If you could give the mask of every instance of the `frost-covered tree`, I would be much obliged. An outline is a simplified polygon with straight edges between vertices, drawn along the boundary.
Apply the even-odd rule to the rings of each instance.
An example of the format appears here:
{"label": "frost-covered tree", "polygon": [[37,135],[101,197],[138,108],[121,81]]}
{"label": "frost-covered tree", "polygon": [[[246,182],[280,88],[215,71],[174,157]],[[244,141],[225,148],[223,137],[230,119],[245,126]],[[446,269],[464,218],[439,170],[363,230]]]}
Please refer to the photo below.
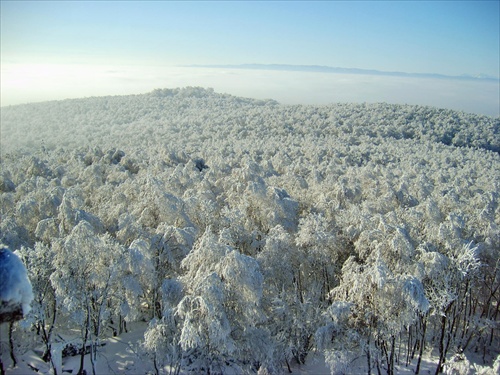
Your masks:
{"label": "frost-covered tree", "polygon": [[[340,333],[331,329],[339,330],[334,321],[318,331],[319,339],[325,346],[329,339],[323,335],[331,335],[332,349],[327,345],[327,352],[338,351],[339,345],[342,351],[351,352],[351,355],[344,359],[350,360],[360,352],[367,354],[369,370],[372,365],[369,359],[373,358],[377,367],[384,366],[388,373],[394,373],[394,359],[397,334],[416,322],[421,315],[426,313],[430,306],[425,294],[423,285],[419,279],[411,276],[397,275],[391,272],[379,255],[372,262],[363,264],[353,257],[348,258],[342,269],[342,279],[340,285],[332,290],[331,296],[334,301],[333,305],[336,309],[340,302],[347,308],[348,318],[345,322]],[[329,363],[332,369],[339,365],[333,355],[333,361]],[[359,338],[352,342],[352,334]],[[351,345],[355,341],[359,345]]]}
{"label": "frost-covered tree", "polygon": [[162,304],[162,287],[165,281],[177,276],[181,268],[181,262],[193,245],[196,231],[194,227],[180,228],[164,224],[161,224],[149,238],[137,239],[129,246],[129,253],[131,257],[131,262],[129,266],[131,287],[135,283],[139,283],[130,290],[137,290],[135,294],[141,297],[148,307],[152,318],[161,318],[163,309]]}
{"label": "frost-covered tree", "polygon": [[276,226],[270,230],[265,239],[265,244],[257,259],[264,275],[264,293],[263,304],[267,315],[274,318],[268,321],[267,326],[275,343],[274,358],[280,365],[287,364],[293,359],[302,364],[312,345],[312,339],[315,329],[316,320],[319,313],[318,302],[321,292],[321,287],[317,288],[314,277],[310,277],[314,271],[308,258],[296,245],[293,240],[293,236],[280,226]]}
{"label": "frost-covered tree", "polygon": [[185,353],[185,366],[194,370],[215,373],[225,372],[228,367],[236,371],[243,371],[257,365],[267,359],[267,333],[261,326],[265,318],[261,310],[262,286],[262,276],[257,262],[252,258],[241,253],[227,245],[221,244],[208,228],[182,263],[186,271],[182,279],[187,293],[177,307],[176,313],[182,320],[181,327],[180,344]]}
{"label": "frost-covered tree", "polygon": [[[54,255],[52,248],[37,241],[33,249],[22,247],[18,252],[19,256],[22,258],[26,265],[27,271],[33,287],[33,292],[34,296],[30,313],[27,318],[29,322],[35,329],[37,335],[41,340],[45,347],[42,359],[47,362],[52,360],[52,344],[54,332],[60,308],[60,304],[57,300],[55,290],[50,279],[51,275],[56,271],[53,263]],[[53,367],[55,368],[55,364],[51,362]]]}
{"label": "frost-covered tree", "polygon": [[437,252],[424,252],[421,256],[421,261],[424,267],[424,285],[439,328],[439,333],[437,342],[439,351],[439,360],[436,371],[441,371],[441,366],[446,360],[446,356],[451,345],[454,341],[460,348],[466,347],[471,337],[468,326],[461,335],[457,335],[461,325],[459,320],[463,319],[465,326],[475,325],[479,331],[484,329],[484,322],[477,320],[473,323],[469,312],[462,303],[467,303],[468,296],[471,292],[470,288],[475,281],[474,276],[481,265],[477,255],[477,248],[470,243],[455,249],[447,256]]}
{"label": "frost-covered tree", "polygon": [[[301,256],[307,257],[307,262],[315,272],[304,272],[306,280],[304,281],[312,297],[313,289],[318,293],[313,297],[319,301],[324,300],[329,292],[337,282],[336,278],[340,271],[340,266],[346,259],[346,251],[341,247],[344,245],[335,232],[335,227],[327,222],[324,216],[316,214],[310,214],[299,221],[299,226],[295,241],[301,252]],[[302,261],[303,265],[306,262]]]}
{"label": "frost-covered tree", "polygon": [[149,322],[149,325],[144,335],[144,340],[143,347],[146,354],[150,359],[153,364],[153,369],[156,374],[178,374],[182,364],[182,358],[183,354],[181,346],[179,343],[179,328],[172,310],[167,310],[161,319],[154,319]]}
{"label": "frost-covered tree", "polygon": [[82,219],[65,239],[54,244],[54,262],[55,272],[50,276],[50,280],[55,289],[56,295],[73,321],[81,327],[82,351],[79,373],[84,370],[84,357],[89,342],[92,355],[90,357],[93,365],[96,358],[96,349],[103,334],[105,324],[110,318],[109,302],[112,297],[111,293],[114,287],[120,280],[118,272],[119,259],[123,256],[123,249],[107,235],[98,235],[93,227],[87,222]]}

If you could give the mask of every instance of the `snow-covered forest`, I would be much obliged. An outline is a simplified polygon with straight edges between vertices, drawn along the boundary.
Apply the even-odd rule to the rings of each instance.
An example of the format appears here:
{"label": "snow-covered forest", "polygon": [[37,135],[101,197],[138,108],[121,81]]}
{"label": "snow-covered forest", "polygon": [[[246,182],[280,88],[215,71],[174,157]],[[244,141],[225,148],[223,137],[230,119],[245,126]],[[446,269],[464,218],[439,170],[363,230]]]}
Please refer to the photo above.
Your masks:
{"label": "snow-covered forest", "polygon": [[[110,372],[162,374],[207,373],[265,374],[296,373],[316,357],[322,357],[332,373],[395,374],[407,370],[417,374],[424,368],[453,374],[496,373],[500,368],[500,119],[429,107],[381,104],[282,105],[274,101],[241,98],[192,87],[180,89],[159,89],[143,95],[98,97],[2,107],[1,116],[0,241],[23,261],[33,290],[31,308],[21,321],[1,325],[1,373],[17,370],[13,366],[62,374],[69,359],[79,359],[73,373],[98,373],[105,362]],[[133,327],[144,327],[137,341],[129,343],[129,361],[110,363],[104,353],[110,341],[129,333]]]}

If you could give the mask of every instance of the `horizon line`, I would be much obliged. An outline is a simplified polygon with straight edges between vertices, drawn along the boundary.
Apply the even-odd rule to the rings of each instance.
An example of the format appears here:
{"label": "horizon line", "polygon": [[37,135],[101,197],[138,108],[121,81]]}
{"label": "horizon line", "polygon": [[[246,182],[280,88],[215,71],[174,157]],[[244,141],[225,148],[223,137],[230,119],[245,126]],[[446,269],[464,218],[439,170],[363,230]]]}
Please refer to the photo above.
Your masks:
{"label": "horizon line", "polygon": [[244,64],[201,64],[179,65],[179,67],[196,68],[235,69],[260,70],[294,71],[307,72],[342,74],[382,75],[385,76],[397,76],[419,78],[429,78],[452,79],[466,80],[489,81],[499,81],[500,77],[496,77],[481,73],[474,75],[465,73],[461,75],[449,75],[438,73],[418,73],[395,71],[385,71],[373,69],[349,68],[320,65],[269,64],[253,63],[246,63]]}

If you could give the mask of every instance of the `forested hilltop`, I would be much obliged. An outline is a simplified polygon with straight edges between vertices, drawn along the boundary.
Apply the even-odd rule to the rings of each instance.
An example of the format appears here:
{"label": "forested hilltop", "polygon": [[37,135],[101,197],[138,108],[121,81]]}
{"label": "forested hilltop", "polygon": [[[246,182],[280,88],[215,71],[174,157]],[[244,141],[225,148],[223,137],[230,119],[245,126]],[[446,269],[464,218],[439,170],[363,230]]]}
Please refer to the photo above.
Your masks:
{"label": "forested hilltop", "polygon": [[[424,356],[437,357],[433,370],[492,372],[500,370],[500,119],[422,106],[378,104],[334,104],[326,106],[282,105],[272,100],[255,100],[216,93],[211,89],[159,89],[143,95],[90,98],[1,107],[0,242],[22,258],[33,287],[32,311],[12,331],[18,357],[32,348],[43,347],[46,366],[60,367],[51,357],[62,333],[74,328],[81,337],[76,346],[90,347],[93,354],[82,357],[82,368],[93,369],[100,360],[101,342],[126,330],[126,322],[145,321],[150,324],[134,351],[149,373],[187,372],[276,374],[306,362],[308,355],[321,352],[333,373],[348,373],[355,360],[363,357],[365,373],[394,373],[408,365],[418,374]],[[8,347],[2,347],[2,360],[8,357]]]}

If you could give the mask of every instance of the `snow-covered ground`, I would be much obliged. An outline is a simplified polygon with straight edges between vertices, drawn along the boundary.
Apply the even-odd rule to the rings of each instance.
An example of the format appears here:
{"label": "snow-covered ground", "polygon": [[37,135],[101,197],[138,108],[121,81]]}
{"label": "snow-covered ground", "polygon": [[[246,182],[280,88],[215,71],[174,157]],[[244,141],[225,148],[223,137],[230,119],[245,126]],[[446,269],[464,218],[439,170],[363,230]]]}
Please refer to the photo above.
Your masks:
{"label": "snow-covered ground", "polygon": [[[109,374],[124,375],[128,374],[132,375],[154,373],[151,363],[143,361],[143,357],[138,353],[138,346],[143,339],[147,323],[137,323],[131,325],[130,332],[124,333],[119,336],[109,338],[103,341],[104,345],[98,351],[95,367],[96,374],[103,375]],[[18,365],[12,369],[12,361],[6,352],[2,352],[2,358],[7,374],[15,375],[40,374],[51,374],[51,367],[40,359],[41,347],[37,350],[30,350],[18,358]],[[329,375],[333,373],[326,363],[323,355],[315,352],[310,354],[307,358],[306,364],[302,365],[294,363],[291,366],[292,373],[302,375]],[[435,373],[438,360],[437,356],[427,352],[420,365],[420,374],[425,375]],[[61,359],[62,373],[74,374],[78,371],[80,363],[80,355]],[[345,374],[367,374],[366,356],[354,360],[349,367]],[[415,374],[416,358],[407,365],[403,362],[395,366],[395,374],[402,375]],[[487,369],[479,365],[475,369],[485,375],[489,374],[494,375],[499,374],[493,368]],[[90,359],[90,355],[86,355],[85,361],[87,374],[92,374],[92,365]],[[7,347],[5,324],[2,328],[1,347]],[[289,373],[287,367],[281,369],[283,374]],[[450,374],[463,375],[459,372],[448,372]],[[181,370],[179,374],[186,374],[191,373]],[[376,373],[376,368],[371,369],[372,374]],[[469,374],[477,373],[474,371]]]}
{"label": "snow-covered ground", "polygon": [[[131,326],[130,332],[124,333],[119,336],[109,338],[103,341],[104,345],[98,351],[95,367],[96,374],[139,374],[154,373],[151,363],[144,362],[138,351],[138,346],[143,339],[147,324],[136,323]],[[40,357],[43,348],[38,348],[27,352],[18,358],[18,365],[12,369],[12,362],[7,352],[2,352],[2,360],[8,374],[17,375],[24,375],[33,373],[46,374],[51,374],[51,369],[48,363],[43,362]],[[291,364],[292,373],[304,375],[326,375],[331,373],[323,355],[318,353],[310,353],[304,366],[295,363]],[[74,374],[78,371],[80,363],[80,355],[62,358],[62,373],[70,373]],[[353,374],[367,374],[366,357],[356,359],[349,368],[348,373]],[[422,360],[420,374],[430,374],[435,372],[437,357],[429,357]],[[415,359],[409,366],[396,365],[396,374],[413,374],[415,369]],[[88,374],[92,374],[92,365],[90,359],[90,355],[86,355],[85,362],[85,369]],[[6,340],[6,324],[2,327],[1,346],[5,347],[9,344]],[[282,373],[288,373],[287,367],[282,367]],[[181,370],[180,375],[189,373]],[[373,374],[377,369],[372,369]]]}
{"label": "snow-covered ground", "polygon": [[[97,359],[95,363],[95,370],[97,374],[133,374],[146,373],[151,370],[149,365],[142,362],[139,355],[136,352],[136,347],[143,338],[144,332],[146,327],[146,323],[142,324],[133,324],[129,333],[124,333],[117,337],[110,337],[102,342],[103,346],[98,350]],[[43,351],[42,346],[28,351],[19,357],[17,366],[12,368],[12,362],[7,353],[2,352],[2,358],[8,374],[19,375],[24,375],[32,373],[51,374],[51,369],[50,364],[46,363],[40,358]],[[62,373],[71,373],[75,374],[78,370],[80,365],[80,355],[61,358],[61,367]],[[86,355],[84,367],[88,374],[92,374],[92,365],[90,359],[90,355]],[[5,324],[2,328],[2,347],[7,346],[6,335],[7,334]],[[71,342],[71,336],[64,337]]]}

